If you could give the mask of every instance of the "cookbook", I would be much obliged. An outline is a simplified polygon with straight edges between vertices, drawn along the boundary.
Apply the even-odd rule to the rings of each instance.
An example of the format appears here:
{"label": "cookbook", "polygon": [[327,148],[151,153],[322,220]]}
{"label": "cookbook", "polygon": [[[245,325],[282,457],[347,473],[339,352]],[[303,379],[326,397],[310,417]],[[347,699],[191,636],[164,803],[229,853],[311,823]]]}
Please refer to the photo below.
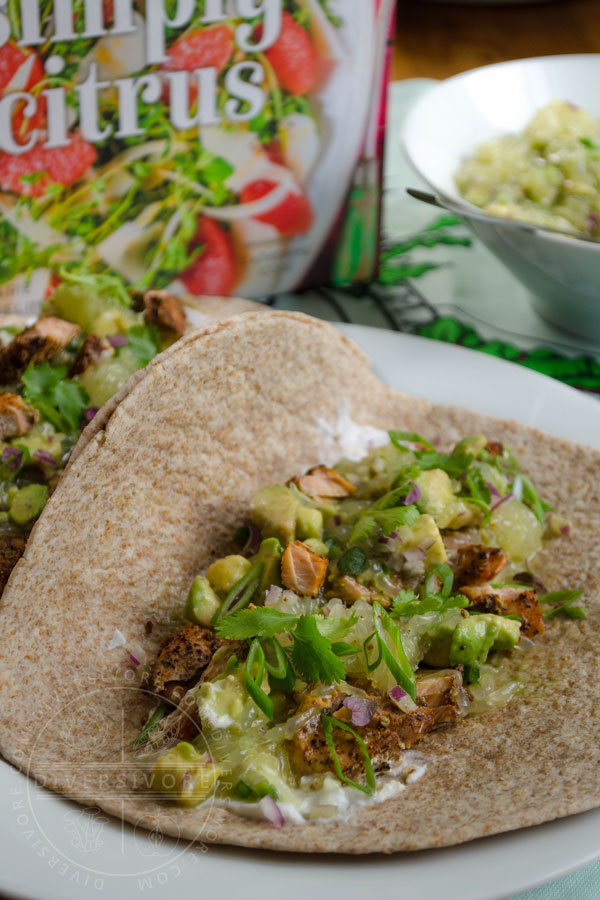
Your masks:
{"label": "cookbook", "polygon": [[0,4],[0,310],[30,314],[63,280],[121,290],[161,288],[180,294],[261,297],[318,284],[347,284],[370,279],[377,270],[383,147],[390,38],[396,0],[10,0]]}

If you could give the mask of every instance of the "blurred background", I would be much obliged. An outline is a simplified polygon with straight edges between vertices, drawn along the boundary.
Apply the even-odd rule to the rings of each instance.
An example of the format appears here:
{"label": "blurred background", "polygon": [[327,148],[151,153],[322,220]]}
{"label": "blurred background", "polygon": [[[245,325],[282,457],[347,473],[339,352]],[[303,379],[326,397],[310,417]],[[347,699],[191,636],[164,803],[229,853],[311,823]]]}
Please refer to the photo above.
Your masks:
{"label": "blurred background", "polygon": [[479,66],[511,59],[569,53],[595,53],[600,51],[600,0],[558,0],[521,4],[513,1],[491,4],[482,0],[474,0],[470,3],[428,2],[421,0],[398,0],[397,38],[392,77],[396,80],[414,77],[446,78],[459,72]]}

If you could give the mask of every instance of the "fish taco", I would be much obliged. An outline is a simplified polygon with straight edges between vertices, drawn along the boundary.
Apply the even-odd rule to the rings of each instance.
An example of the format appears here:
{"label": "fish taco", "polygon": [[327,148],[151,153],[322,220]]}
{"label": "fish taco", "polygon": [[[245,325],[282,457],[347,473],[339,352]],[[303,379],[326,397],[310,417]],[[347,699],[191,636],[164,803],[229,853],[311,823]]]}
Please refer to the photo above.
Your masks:
{"label": "fish taco", "polygon": [[600,755],[597,676],[600,535],[599,452],[517,424],[403,395],[377,381],[364,354],[332,326],[299,314],[277,312],[237,316],[186,335],[131,380],[82,438],[5,589],[0,616],[0,748],[5,757],[46,786],[140,825],[190,839],[294,851],[359,853],[400,851],[448,845],[564,816],[600,805],[596,770]]}
{"label": "fish taco", "polygon": [[24,550],[28,535],[65,468],[83,431],[109,400],[117,394],[130,377],[194,326],[253,308],[255,304],[245,300],[204,297],[182,299],[161,290],[127,291],[112,277],[91,274],[83,278],[66,276],[60,283],[56,281],[37,318],[8,314],[0,315],[0,592]]}

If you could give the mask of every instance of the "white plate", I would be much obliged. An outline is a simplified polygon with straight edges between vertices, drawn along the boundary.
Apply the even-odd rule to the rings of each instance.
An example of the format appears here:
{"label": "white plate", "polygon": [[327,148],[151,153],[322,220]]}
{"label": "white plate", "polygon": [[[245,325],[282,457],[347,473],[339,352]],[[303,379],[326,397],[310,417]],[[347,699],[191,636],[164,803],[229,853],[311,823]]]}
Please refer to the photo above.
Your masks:
{"label": "white plate", "polygon": [[[169,839],[160,840],[119,823],[98,812],[88,812],[36,786],[9,765],[0,762],[0,893],[30,900],[83,900],[105,896],[115,900],[131,900],[144,893],[154,900],[223,896],[230,900],[282,900],[316,900],[342,895],[345,900],[391,895],[397,900],[498,900],[568,873],[600,857],[600,809],[536,827],[443,850],[369,858],[332,857],[320,858],[227,849],[179,846]],[[370,354],[381,377],[396,388],[438,401],[462,405],[509,418],[600,447],[600,404],[544,376],[473,351],[415,337],[358,326],[345,325],[341,328]]]}

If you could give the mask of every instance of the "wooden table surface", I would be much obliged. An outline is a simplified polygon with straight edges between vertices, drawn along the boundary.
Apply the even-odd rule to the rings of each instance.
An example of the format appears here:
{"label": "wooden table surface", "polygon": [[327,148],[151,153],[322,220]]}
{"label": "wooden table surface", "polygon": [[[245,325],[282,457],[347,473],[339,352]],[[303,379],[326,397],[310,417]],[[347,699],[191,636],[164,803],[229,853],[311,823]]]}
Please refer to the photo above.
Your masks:
{"label": "wooden table surface", "polygon": [[392,78],[399,79],[414,77],[445,78],[467,69],[508,59],[565,53],[600,52],[600,0],[556,0],[549,2],[502,6],[478,6],[455,3],[435,3],[424,0],[398,0],[398,26]]}

